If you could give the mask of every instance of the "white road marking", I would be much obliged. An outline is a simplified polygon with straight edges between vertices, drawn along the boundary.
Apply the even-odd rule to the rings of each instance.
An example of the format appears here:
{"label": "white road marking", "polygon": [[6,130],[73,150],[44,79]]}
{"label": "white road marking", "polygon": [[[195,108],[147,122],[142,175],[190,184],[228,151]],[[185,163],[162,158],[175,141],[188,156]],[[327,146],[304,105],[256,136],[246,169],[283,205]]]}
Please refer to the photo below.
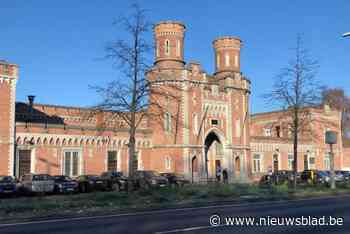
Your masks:
{"label": "white road marking", "polygon": [[271,205],[269,206],[284,204],[293,203],[303,201],[310,201],[315,200],[315,201],[329,198],[350,197],[350,195],[341,195],[339,196],[330,196],[314,198],[310,198],[290,200],[269,201],[259,202],[249,202],[237,204],[217,205],[199,207],[179,208],[162,210],[150,211],[139,212],[129,213],[117,214],[107,215],[103,215],[69,218],[56,219],[37,221],[33,221],[13,223],[8,223],[0,224],[0,228],[15,226],[28,225],[37,224],[58,223],[62,222],[86,220],[97,219],[112,218],[132,216],[145,215],[160,214],[173,212],[184,211],[188,211],[206,209],[218,208],[237,207],[245,207],[253,205],[255,206],[262,205]]}

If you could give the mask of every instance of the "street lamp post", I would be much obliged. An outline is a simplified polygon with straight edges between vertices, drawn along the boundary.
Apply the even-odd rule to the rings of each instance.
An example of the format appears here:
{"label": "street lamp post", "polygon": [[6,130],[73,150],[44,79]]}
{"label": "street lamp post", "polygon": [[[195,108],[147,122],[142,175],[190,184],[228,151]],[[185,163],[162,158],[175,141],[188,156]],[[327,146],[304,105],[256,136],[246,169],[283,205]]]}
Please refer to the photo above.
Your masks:
{"label": "street lamp post", "polygon": [[333,131],[327,131],[326,134],[325,141],[326,141],[325,143],[330,145],[330,177],[331,189],[335,189],[336,188],[335,181],[334,161],[334,159],[333,145],[336,144],[337,144],[337,133]]}
{"label": "street lamp post", "polygon": [[344,37],[350,37],[350,32],[346,32],[348,33],[344,33],[343,36]]}

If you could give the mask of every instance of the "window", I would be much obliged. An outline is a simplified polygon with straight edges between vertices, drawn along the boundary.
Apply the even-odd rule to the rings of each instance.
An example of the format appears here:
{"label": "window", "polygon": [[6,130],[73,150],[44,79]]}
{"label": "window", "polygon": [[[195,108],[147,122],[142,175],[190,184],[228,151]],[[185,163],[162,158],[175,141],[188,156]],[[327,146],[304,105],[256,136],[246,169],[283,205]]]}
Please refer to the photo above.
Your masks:
{"label": "window", "polygon": [[216,155],[223,155],[223,145],[221,143],[217,142],[216,143]]}
{"label": "window", "polygon": [[281,136],[281,130],[280,126],[277,126],[275,127],[276,131],[276,137],[280,138]]}
{"label": "window", "polygon": [[238,57],[239,56],[235,55],[235,66],[238,67]]}
{"label": "window", "polygon": [[157,40],[156,47],[156,57],[159,57],[159,43]]}
{"label": "window", "polygon": [[312,154],[310,155],[309,156],[308,160],[309,162],[308,163],[309,169],[315,169],[315,158],[313,154]]}
{"label": "window", "polygon": [[324,169],[326,170],[330,170],[330,154],[328,153],[326,153],[324,159]]}
{"label": "window", "polygon": [[79,151],[64,151],[64,173],[63,173],[65,176],[74,177],[79,175]]}
{"label": "window", "polygon": [[219,124],[217,119],[212,119],[211,122],[212,125],[218,125]]}
{"label": "window", "polygon": [[254,154],[253,157],[253,173],[257,173],[262,172],[262,166],[261,168],[262,163],[261,160],[262,162],[261,155],[259,154]]}
{"label": "window", "polygon": [[117,151],[108,151],[107,168],[108,171],[117,171]]}
{"label": "window", "polygon": [[169,40],[166,40],[165,43],[165,53],[166,55],[170,55],[170,44]]}
{"label": "window", "polygon": [[166,114],[165,112],[164,121],[164,128],[166,132],[171,132],[171,114],[167,112]]}
{"label": "window", "polygon": [[166,156],[165,159],[165,168],[166,170],[170,170],[171,168],[171,163],[172,161],[170,157],[168,156]]}
{"label": "window", "polygon": [[226,54],[225,57],[225,66],[229,66],[230,62],[230,59],[229,54]]}
{"label": "window", "polygon": [[213,97],[214,96],[220,95],[219,94],[219,86],[215,85],[212,85],[211,89]]}
{"label": "window", "polygon": [[288,170],[293,170],[294,168],[294,164],[293,166],[294,162],[294,155],[292,154],[288,154]]}
{"label": "window", "polygon": [[271,128],[264,128],[264,135],[270,137],[272,134]]}

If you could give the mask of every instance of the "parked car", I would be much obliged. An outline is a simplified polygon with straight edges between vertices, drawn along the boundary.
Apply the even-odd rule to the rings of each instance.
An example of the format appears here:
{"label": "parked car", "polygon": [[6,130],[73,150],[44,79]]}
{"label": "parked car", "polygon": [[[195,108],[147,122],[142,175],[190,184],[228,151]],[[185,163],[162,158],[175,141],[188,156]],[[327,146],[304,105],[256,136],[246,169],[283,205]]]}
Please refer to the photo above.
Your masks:
{"label": "parked car", "polygon": [[52,193],[54,190],[54,181],[52,177],[50,175],[46,174],[26,174],[21,177],[19,185],[21,190],[26,193]]}
{"label": "parked car", "polygon": [[350,180],[350,171],[338,171],[342,174],[344,182],[349,182]]}
{"label": "parked car", "polygon": [[328,173],[324,171],[314,170],[304,170],[301,174],[301,182],[307,183],[318,184],[328,184],[330,180],[329,174]]}
{"label": "parked car", "polygon": [[105,181],[97,176],[98,175],[80,175],[82,176],[78,176],[76,180],[77,180],[78,184],[79,191],[83,193],[95,191],[103,191],[107,190],[107,186]]}
{"label": "parked car", "polygon": [[78,182],[74,180],[67,176],[60,175],[58,176],[53,176],[54,182],[55,183],[54,188],[54,192],[57,193],[73,193],[78,192]]}
{"label": "parked car", "polygon": [[[294,180],[294,172],[289,170],[280,170],[278,171],[273,173],[272,176],[272,180],[273,180],[275,184],[282,184],[287,182],[288,183],[292,183]],[[298,173],[297,175],[297,180],[298,178]]]}
{"label": "parked car", "polygon": [[133,179],[133,183],[135,188],[141,188],[145,189],[154,188],[164,187],[168,185],[168,181],[166,177],[160,175],[158,172],[154,171],[136,171],[135,175]]}
{"label": "parked car", "polygon": [[123,190],[126,191],[127,189],[128,184],[128,180],[125,176],[124,177],[122,172],[103,172],[100,177],[101,179],[105,181],[106,186],[108,190],[119,191]]}
{"label": "parked car", "polygon": [[16,194],[17,188],[16,184],[16,180],[13,177],[9,176],[0,176],[0,196],[11,195],[12,195]]}
{"label": "parked car", "polygon": [[161,173],[160,175],[165,177],[166,178],[167,178],[169,185],[179,186],[180,187],[190,183],[190,181],[185,179],[183,175],[172,173]]}
{"label": "parked car", "polygon": [[[335,182],[341,182],[345,181],[345,179],[342,173],[340,172],[342,171],[335,171]],[[331,173],[330,171],[325,171],[323,172],[327,173],[327,174],[330,178]]]}

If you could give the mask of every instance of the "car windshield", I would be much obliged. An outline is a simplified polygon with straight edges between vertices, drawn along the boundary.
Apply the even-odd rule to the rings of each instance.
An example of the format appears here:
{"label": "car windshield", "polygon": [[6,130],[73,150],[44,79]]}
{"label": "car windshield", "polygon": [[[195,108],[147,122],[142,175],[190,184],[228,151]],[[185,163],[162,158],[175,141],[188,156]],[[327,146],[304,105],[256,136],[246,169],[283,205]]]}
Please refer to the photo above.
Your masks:
{"label": "car windshield", "polygon": [[13,180],[13,178],[9,176],[0,176],[0,182],[12,182]]}
{"label": "car windshield", "polygon": [[34,175],[33,178],[34,181],[38,181],[51,180],[51,177],[48,175]]}
{"label": "car windshield", "polygon": [[98,179],[98,176],[94,175],[87,175],[86,178],[89,179],[95,180]]}
{"label": "car windshield", "polygon": [[145,171],[145,175],[148,176],[161,176],[158,172],[154,171]]}
{"label": "car windshield", "polygon": [[320,171],[317,173],[322,176],[328,176],[328,174],[326,172]]}
{"label": "car windshield", "polygon": [[56,181],[72,181],[70,180],[72,179],[67,176],[55,176],[54,179]]}

